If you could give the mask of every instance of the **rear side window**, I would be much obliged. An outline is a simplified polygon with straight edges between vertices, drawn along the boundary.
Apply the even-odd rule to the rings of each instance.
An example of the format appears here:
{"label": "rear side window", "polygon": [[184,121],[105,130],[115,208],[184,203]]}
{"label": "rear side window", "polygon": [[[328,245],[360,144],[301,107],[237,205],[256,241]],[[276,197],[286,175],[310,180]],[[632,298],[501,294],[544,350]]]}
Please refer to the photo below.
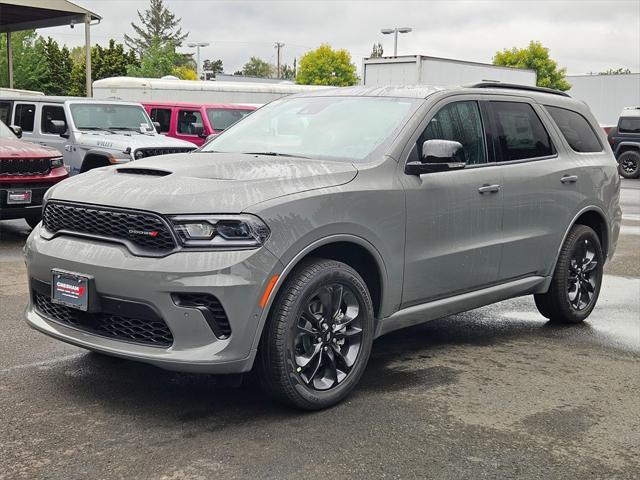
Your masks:
{"label": "rear side window", "polygon": [[160,129],[159,133],[166,133],[170,131],[171,110],[169,109],[153,108],[155,109],[151,109],[151,113],[150,115],[152,122],[158,122],[160,125]]}
{"label": "rear side window", "polygon": [[223,131],[238,121],[250,114],[253,110],[229,109],[220,109],[208,108],[206,111],[211,127],[216,131]]}
{"label": "rear side window", "polygon": [[553,155],[554,150],[548,133],[531,105],[519,102],[490,102],[495,124],[497,145],[496,146],[500,161],[522,160]]}
{"label": "rear side window", "polygon": [[10,124],[11,102],[0,102],[0,121],[8,125]]}
{"label": "rear side window", "polygon": [[196,135],[196,127],[203,125],[202,121],[202,117],[199,111],[185,110],[180,110],[178,114],[177,127],[177,133],[188,135]]}
{"label": "rear side window", "polygon": [[618,133],[631,133],[640,134],[640,117],[622,117],[619,122]]}
{"label": "rear side window", "polygon": [[15,109],[14,120],[14,124],[21,127],[24,132],[33,132],[34,127],[35,113],[35,104],[16,104]]}
{"label": "rear side window", "polygon": [[54,134],[52,120],[62,121],[67,124],[65,115],[63,107],[57,106],[46,105],[42,107],[41,116],[41,124],[40,128],[42,133],[50,134]]}
{"label": "rear side window", "polygon": [[576,112],[562,108],[549,106],[545,107],[561,131],[567,142],[574,151],[583,153],[590,152],[602,152],[602,146],[593,130],[586,119],[580,114]]}

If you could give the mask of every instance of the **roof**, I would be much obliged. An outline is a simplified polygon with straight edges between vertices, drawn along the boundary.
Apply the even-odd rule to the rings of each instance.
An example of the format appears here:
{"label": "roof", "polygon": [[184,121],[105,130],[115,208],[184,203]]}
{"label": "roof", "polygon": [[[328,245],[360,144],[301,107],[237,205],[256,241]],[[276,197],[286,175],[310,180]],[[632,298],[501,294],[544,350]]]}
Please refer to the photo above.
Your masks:
{"label": "roof", "polygon": [[410,85],[368,86],[343,87],[320,91],[300,94],[296,96],[357,96],[380,97],[417,98],[426,98],[438,92],[445,91],[456,91],[460,93],[481,94],[489,93],[496,94],[520,95],[529,97],[544,98],[569,98],[568,94],[555,90],[539,87],[534,87],[525,85],[503,84],[491,82],[483,82],[465,86]]}
{"label": "roof", "polygon": [[399,56],[366,57],[363,62],[369,64],[380,63],[399,63],[416,62],[419,60],[430,60],[451,63],[455,63],[467,65],[473,65],[498,69],[515,70],[519,70],[536,73],[534,69],[497,65],[486,63],[440,57],[421,55],[403,55]]}
{"label": "roof", "polygon": [[65,25],[70,25],[74,23],[84,23],[87,16],[93,21],[101,21],[101,16],[66,0],[0,0],[0,33]]}
{"label": "roof", "polygon": [[207,104],[191,102],[173,102],[151,101],[142,101],[142,105],[148,106],[173,107],[177,107],[192,108],[197,107],[225,109],[232,109],[255,110],[256,106],[244,104]]}
{"label": "roof", "polygon": [[141,105],[137,102],[106,99],[96,99],[83,97],[61,96],[31,95],[0,95],[0,101],[8,101],[42,103],[63,103],[68,101],[75,103],[107,104],[122,104]]}

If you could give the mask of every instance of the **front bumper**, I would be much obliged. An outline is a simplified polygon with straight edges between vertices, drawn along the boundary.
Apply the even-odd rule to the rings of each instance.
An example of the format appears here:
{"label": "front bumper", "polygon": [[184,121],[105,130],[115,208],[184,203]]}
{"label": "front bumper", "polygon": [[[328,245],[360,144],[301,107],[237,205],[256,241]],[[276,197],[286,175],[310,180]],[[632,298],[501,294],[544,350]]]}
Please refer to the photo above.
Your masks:
{"label": "front bumper", "polygon": [[[39,217],[41,214],[43,199],[46,192],[52,186],[68,177],[68,173],[64,167],[54,168],[48,175],[38,176],[30,176],[0,177],[0,219],[15,219],[31,217]],[[7,204],[8,190],[20,190],[26,189],[31,190],[32,194],[32,198],[30,204]]]}
{"label": "front bumper", "polygon": [[[180,252],[161,258],[133,256],[124,246],[61,235],[48,241],[40,237],[40,227],[36,227],[27,241],[25,255],[30,283],[38,282],[51,283],[51,269],[59,269],[92,276],[98,295],[135,301],[150,305],[166,323],[173,336],[173,344],[168,347],[152,346],[112,339],[81,329],[59,323],[34,306],[33,291],[26,312],[27,323],[32,327],[50,336],[78,346],[116,356],[145,362],[170,370],[210,373],[239,373],[251,370],[259,333],[258,326],[263,311],[258,304],[271,276],[281,273],[282,265],[266,248],[241,251]],[[225,339],[217,338],[201,311],[197,309],[177,306],[170,294],[195,293],[213,294],[223,306],[231,327],[231,335]]]}

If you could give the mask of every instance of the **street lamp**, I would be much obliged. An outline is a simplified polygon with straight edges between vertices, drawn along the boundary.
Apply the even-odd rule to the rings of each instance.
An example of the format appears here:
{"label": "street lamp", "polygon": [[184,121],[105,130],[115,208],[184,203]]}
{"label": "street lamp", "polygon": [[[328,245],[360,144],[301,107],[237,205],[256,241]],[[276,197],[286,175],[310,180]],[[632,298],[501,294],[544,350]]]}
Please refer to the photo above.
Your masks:
{"label": "street lamp", "polygon": [[381,33],[386,35],[387,34],[394,34],[394,57],[397,57],[397,51],[398,33],[408,33],[412,31],[412,28],[408,27],[394,27],[396,28],[386,29],[381,29]]}
{"label": "street lamp", "polygon": [[197,75],[198,79],[201,79],[200,53],[200,47],[206,47],[210,45],[210,43],[206,42],[196,42],[192,43],[188,43],[187,46],[191,48],[195,47],[197,51],[196,58],[197,66],[196,64]]}

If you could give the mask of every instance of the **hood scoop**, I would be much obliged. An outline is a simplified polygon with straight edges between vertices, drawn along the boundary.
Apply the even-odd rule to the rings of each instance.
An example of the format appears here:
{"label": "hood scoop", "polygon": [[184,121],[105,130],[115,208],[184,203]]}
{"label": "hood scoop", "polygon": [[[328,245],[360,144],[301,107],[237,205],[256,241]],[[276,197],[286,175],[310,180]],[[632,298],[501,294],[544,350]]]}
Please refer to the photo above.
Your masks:
{"label": "hood scoop", "polygon": [[117,172],[121,174],[128,174],[137,175],[154,176],[163,177],[171,174],[172,173],[164,170],[153,169],[147,168],[140,168],[127,167],[123,168],[118,168]]}

